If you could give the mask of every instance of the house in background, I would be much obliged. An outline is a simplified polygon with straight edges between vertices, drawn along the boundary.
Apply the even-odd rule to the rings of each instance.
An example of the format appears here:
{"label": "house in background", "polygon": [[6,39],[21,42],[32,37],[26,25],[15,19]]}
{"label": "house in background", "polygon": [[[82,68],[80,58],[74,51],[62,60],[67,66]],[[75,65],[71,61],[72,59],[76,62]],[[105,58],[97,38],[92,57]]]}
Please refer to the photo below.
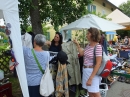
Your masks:
{"label": "house in background", "polygon": [[[90,5],[86,6],[86,8],[89,12],[93,12],[100,13],[102,15],[108,15],[109,14],[116,9],[120,9],[107,0],[95,0],[91,3],[93,4],[88,4]],[[67,30],[69,31],[63,32],[64,31],[61,32],[63,36],[63,42],[67,41],[68,39],[76,37],[75,36],[75,31]],[[50,36],[50,40],[52,40],[55,34],[55,32],[52,26],[51,29],[47,32],[49,32],[48,35]],[[107,35],[107,39],[110,40],[115,36],[113,35]],[[112,32],[116,32],[114,31],[109,31]]]}
{"label": "house in background", "polygon": [[108,15],[109,14],[116,9],[120,9],[107,0],[94,0],[93,3],[88,5],[87,7],[88,11],[92,12],[101,13],[101,15]]}
{"label": "house in background", "polygon": [[[93,12],[100,13],[102,15],[106,15],[107,16],[108,15],[116,9],[120,9],[119,8],[107,0],[94,0],[92,4],[88,5],[87,8],[89,12]],[[117,32],[115,31],[110,31],[105,33],[115,33],[115,34],[107,34],[107,40],[112,40],[114,36],[116,33]]]}

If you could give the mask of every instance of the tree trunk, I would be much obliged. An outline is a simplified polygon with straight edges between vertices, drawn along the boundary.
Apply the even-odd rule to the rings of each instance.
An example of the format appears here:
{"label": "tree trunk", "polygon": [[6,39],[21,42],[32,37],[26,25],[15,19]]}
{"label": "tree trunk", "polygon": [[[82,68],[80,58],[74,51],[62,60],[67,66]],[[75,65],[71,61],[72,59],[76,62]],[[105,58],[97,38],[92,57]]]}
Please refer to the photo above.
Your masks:
{"label": "tree trunk", "polygon": [[31,7],[30,12],[31,21],[32,25],[32,29],[33,33],[38,34],[43,34],[41,22],[40,18],[39,5],[38,0],[32,0],[32,4],[36,7]]}

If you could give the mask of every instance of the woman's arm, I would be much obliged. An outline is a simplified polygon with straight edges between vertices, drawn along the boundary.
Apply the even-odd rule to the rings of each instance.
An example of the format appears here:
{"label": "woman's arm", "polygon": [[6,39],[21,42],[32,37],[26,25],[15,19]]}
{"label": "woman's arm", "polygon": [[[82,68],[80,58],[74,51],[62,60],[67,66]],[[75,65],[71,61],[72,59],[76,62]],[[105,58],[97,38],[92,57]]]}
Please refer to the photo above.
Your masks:
{"label": "woman's arm", "polygon": [[[96,64],[94,66],[93,71],[88,80],[87,83],[88,86],[91,86],[92,82],[92,80],[98,71],[100,67],[102,60],[102,49],[101,45],[97,45],[95,53],[96,53]],[[98,50],[97,51],[97,49],[98,49]]]}
{"label": "woman's arm", "polygon": [[80,47],[79,43],[75,40],[73,42],[76,44],[78,51],[81,57],[82,56],[84,55],[84,49]]}
{"label": "woman's arm", "polygon": [[51,41],[46,41],[45,44],[46,45],[50,46],[51,45]]}
{"label": "woman's arm", "polygon": [[81,45],[77,44],[77,48],[80,55],[81,56],[85,55],[84,54],[84,49],[79,46]]}
{"label": "woman's arm", "polygon": [[93,79],[96,74],[98,71],[100,67],[102,59],[102,56],[97,56],[96,59],[96,63],[94,67],[93,71],[90,77],[90,79]]}

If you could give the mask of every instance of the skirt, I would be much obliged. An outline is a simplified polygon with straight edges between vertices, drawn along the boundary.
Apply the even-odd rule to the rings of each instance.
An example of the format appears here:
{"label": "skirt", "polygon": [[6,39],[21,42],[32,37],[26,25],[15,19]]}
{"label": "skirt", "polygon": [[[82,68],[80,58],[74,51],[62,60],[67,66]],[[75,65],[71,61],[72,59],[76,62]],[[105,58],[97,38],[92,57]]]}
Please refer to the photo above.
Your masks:
{"label": "skirt", "polygon": [[95,75],[96,76],[92,79],[92,83],[91,86],[87,86],[86,84],[90,76],[93,71],[93,68],[83,68],[83,73],[82,82],[82,86],[83,88],[88,90],[88,92],[95,93],[99,92],[99,86],[101,82],[102,77]]}

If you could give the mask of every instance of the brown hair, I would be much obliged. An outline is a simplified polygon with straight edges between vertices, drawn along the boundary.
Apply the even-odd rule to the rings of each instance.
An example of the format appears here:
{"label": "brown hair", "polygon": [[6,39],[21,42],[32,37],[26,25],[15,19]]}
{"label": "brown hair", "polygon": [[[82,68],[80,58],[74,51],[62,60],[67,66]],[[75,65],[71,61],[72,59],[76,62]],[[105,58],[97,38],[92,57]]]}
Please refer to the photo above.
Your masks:
{"label": "brown hair", "polygon": [[97,42],[99,42],[101,37],[100,31],[96,28],[91,27],[87,30],[91,33],[91,37],[92,41]]}

